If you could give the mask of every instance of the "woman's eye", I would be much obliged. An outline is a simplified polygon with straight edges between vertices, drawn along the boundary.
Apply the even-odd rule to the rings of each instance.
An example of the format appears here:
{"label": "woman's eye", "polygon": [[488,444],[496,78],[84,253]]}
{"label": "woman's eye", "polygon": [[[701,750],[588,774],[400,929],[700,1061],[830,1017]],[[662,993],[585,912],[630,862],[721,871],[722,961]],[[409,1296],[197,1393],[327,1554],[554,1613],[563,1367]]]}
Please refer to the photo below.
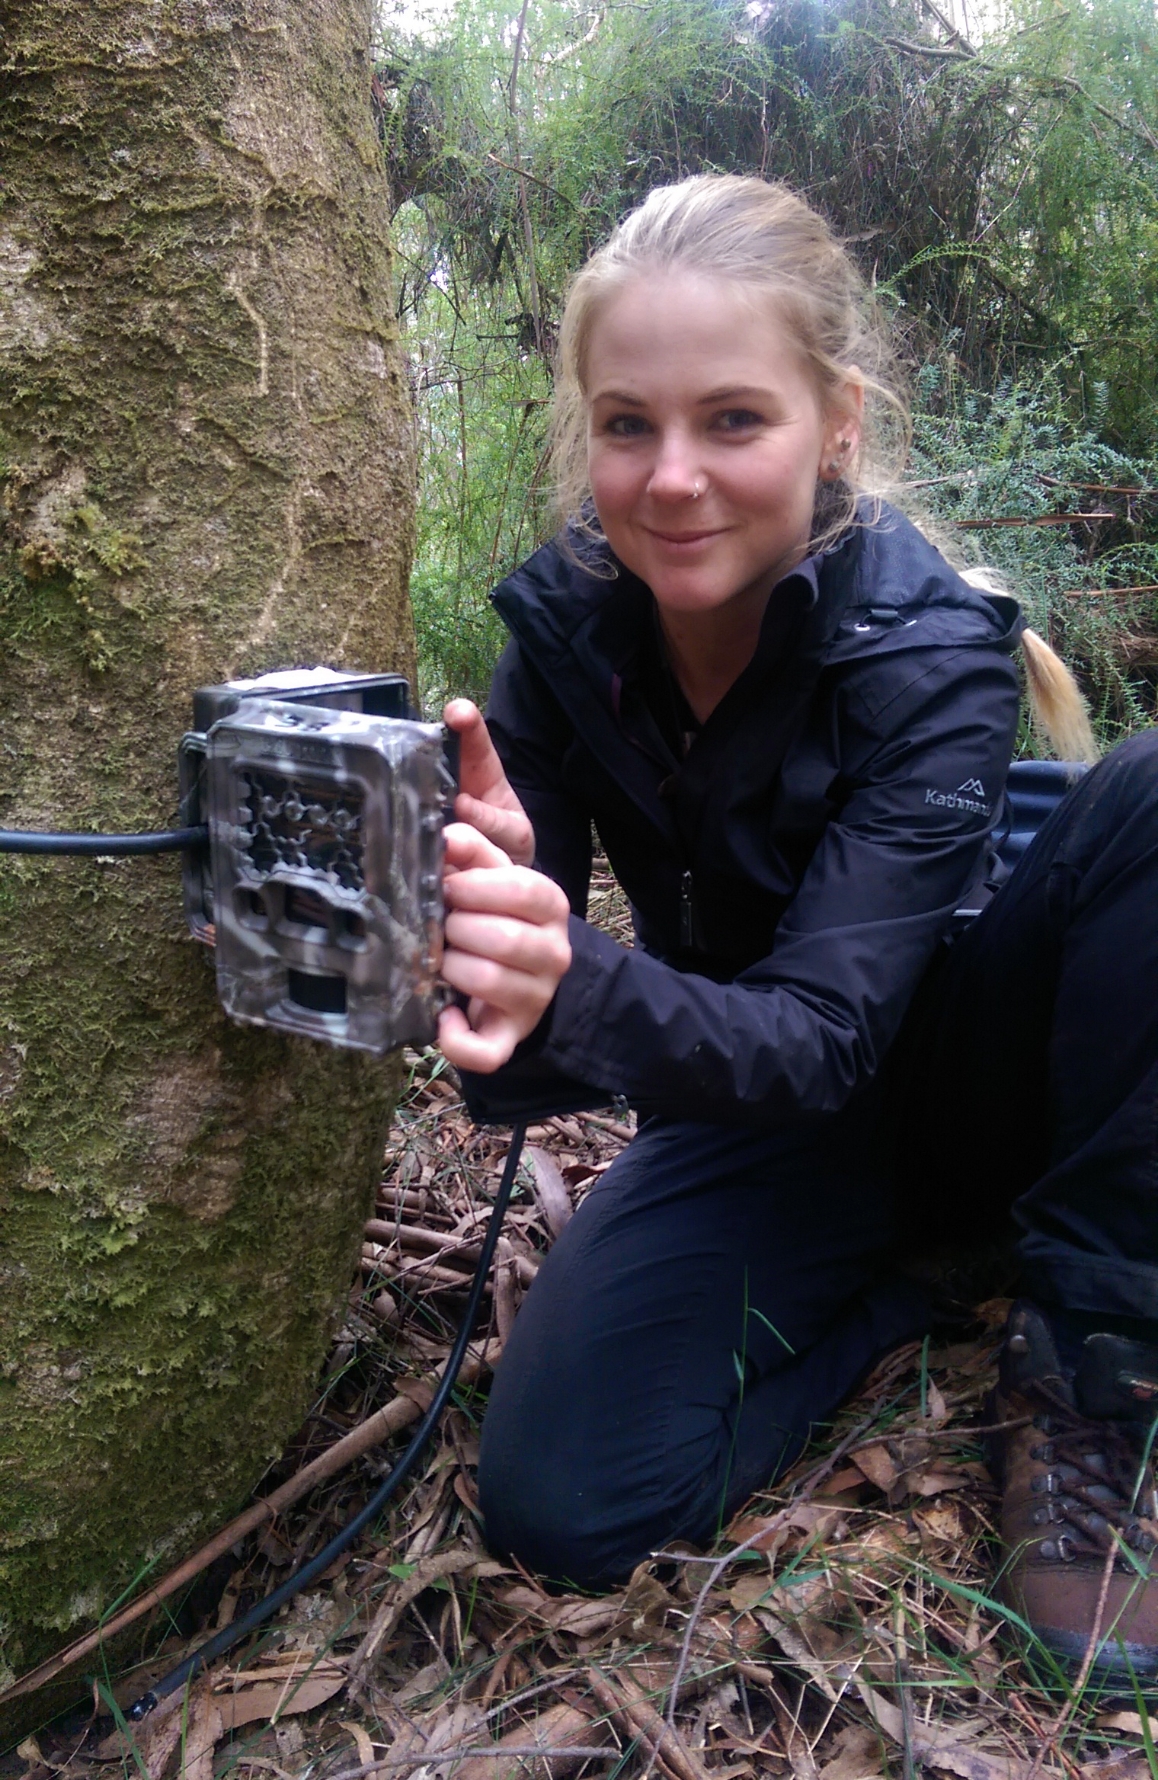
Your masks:
{"label": "woman's eye", "polygon": [[616,437],[637,437],[648,431],[648,425],[643,416],[631,412],[612,416],[605,424],[605,431]]}
{"label": "woman's eye", "polygon": [[741,409],[724,410],[716,419],[716,425],[725,432],[739,432],[753,429],[763,424],[763,416],[751,410]]}

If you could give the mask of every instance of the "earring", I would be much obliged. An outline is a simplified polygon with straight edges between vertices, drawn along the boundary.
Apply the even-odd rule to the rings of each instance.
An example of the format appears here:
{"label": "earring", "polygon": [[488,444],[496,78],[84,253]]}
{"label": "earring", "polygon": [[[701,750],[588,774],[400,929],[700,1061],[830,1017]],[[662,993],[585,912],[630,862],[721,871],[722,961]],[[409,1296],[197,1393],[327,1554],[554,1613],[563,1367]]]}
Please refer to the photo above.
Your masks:
{"label": "earring", "polygon": [[841,461],[835,458],[829,460],[826,466],[827,473],[833,477],[837,476],[841,468]]}

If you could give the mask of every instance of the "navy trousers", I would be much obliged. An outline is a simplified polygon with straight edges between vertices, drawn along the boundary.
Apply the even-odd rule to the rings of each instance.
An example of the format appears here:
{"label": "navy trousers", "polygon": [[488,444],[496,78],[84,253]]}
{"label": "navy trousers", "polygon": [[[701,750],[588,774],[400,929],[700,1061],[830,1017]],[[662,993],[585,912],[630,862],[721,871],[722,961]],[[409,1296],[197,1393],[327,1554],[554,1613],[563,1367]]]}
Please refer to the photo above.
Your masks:
{"label": "navy trousers", "polygon": [[1060,1315],[1158,1325],[1158,731],[1125,743],[1072,789],[986,912],[940,954],[918,996],[884,1079],[842,1113],[763,1130],[652,1120],[598,1182],[548,1256],[519,1315],[496,1376],[482,1435],[479,1478],[488,1542],[536,1571],[582,1587],[609,1586],[672,1538],[706,1542],[742,1500],[784,1468],[882,1353],[927,1327],[928,1304],[897,1258],[915,1228],[935,1241],[972,1238],[1015,1217],[1024,1291]]}

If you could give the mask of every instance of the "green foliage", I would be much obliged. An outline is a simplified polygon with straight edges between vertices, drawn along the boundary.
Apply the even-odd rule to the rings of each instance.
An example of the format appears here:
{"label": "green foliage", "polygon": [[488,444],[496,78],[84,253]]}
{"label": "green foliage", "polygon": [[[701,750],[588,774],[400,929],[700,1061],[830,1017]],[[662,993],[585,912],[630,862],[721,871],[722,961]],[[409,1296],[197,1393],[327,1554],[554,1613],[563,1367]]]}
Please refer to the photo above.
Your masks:
{"label": "green foliage", "polygon": [[1158,21],[1149,0],[1103,0],[1066,8],[1054,0],[1014,0],[1008,25],[980,47],[965,43],[926,0],[654,0],[595,8],[576,0],[465,0],[426,37],[388,30],[379,67],[380,124],[400,213],[401,311],[417,367],[422,496],[415,604],[427,704],[448,690],[483,691],[503,637],[484,596],[552,526],[544,447],[552,349],[568,278],[596,242],[654,185],[705,169],[784,178],[832,219],[893,313],[917,372],[919,425],[912,479],[937,519],[1038,518],[1058,509],[1113,511],[1117,518],[1084,526],[996,527],[948,536],[950,547],[998,565],[1083,674],[1108,737],[1154,711],[1154,604],[1069,593],[1158,581],[1158,504],[1098,490],[1151,487],[1158,391],[1149,372],[1158,352]]}
{"label": "green foliage", "polygon": [[[423,702],[432,713],[451,692],[483,697],[505,632],[486,601],[487,591],[551,529],[545,486],[545,419],[551,384],[542,358],[520,350],[500,304],[451,284],[445,293],[436,286],[424,301],[411,307],[410,344],[418,379],[417,423],[421,485],[416,562],[411,588],[419,645]],[[399,234],[399,265],[407,282],[416,260],[407,252],[410,215],[403,212]]]}
{"label": "green foliage", "polygon": [[[1158,651],[1158,591],[1125,597],[1111,590],[1158,584],[1158,466],[1130,458],[1103,442],[1092,429],[1074,426],[1057,379],[1044,376],[1037,386],[1005,384],[986,396],[965,382],[951,360],[934,360],[923,366],[917,377],[914,449],[902,504],[925,521],[954,561],[993,568],[1021,599],[1031,622],[1066,658],[1081,677],[1104,741],[1152,719]],[[1082,512],[1111,516],[1068,523],[1033,523]]]}
{"label": "green foliage", "polygon": [[529,345],[546,345],[567,277],[623,213],[657,184],[701,170],[747,171],[790,181],[858,240],[867,271],[883,279],[902,277],[908,305],[941,317],[946,274],[979,224],[983,173],[1008,125],[1000,106],[1006,84],[1001,76],[963,77],[954,61],[929,63],[908,44],[924,34],[920,0],[792,0],[778,8],[716,0],[677,0],[596,10],[549,0],[504,14],[465,0],[433,43],[394,40],[383,61],[383,128],[395,194],[422,207],[432,256],[457,265],[478,287],[510,282]]}
{"label": "green foliage", "polygon": [[[1158,343],[1158,15],[1149,0],[1105,0],[1063,8],[1054,0],[1016,0],[1016,28],[994,49],[994,59],[1003,59],[1020,112],[1019,128],[1004,163],[996,169],[1004,212],[993,205],[993,229],[1012,282],[1032,300],[1036,314],[1026,310],[1032,341],[1049,353],[1088,412],[1101,406],[1099,424],[1128,449],[1153,451],[1158,397],[1150,370]],[[1011,344],[1017,329],[1005,321]]]}

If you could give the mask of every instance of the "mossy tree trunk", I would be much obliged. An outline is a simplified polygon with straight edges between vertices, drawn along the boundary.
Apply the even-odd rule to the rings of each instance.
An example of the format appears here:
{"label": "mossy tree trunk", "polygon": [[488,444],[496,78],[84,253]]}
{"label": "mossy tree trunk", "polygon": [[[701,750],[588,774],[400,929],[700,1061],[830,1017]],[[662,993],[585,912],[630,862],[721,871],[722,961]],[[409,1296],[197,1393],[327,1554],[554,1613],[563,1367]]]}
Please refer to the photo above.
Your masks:
{"label": "mossy tree trunk", "polygon": [[[124,830],[169,826],[175,817],[175,751],[194,685],[289,664],[413,669],[406,593],[414,499],[410,407],[391,302],[386,190],[370,111],[369,0],[0,0],[0,826]],[[184,934],[177,857],[109,862],[0,856],[0,1665],[19,1672],[94,1618],[142,1568],[191,1546],[242,1499],[303,1413],[353,1267],[397,1080],[389,1065],[227,1024],[216,1008],[211,959]]]}

